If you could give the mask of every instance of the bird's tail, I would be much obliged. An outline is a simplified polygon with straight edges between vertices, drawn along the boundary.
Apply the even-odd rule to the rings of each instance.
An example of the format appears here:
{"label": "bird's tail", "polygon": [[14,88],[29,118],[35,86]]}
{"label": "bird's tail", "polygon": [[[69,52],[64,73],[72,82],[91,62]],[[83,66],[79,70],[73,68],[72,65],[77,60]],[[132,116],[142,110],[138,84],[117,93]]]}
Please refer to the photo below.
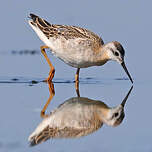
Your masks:
{"label": "bird's tail", "polygon": [[31,20],[29,21],[32,25],[37,26],[40,28],[40,27],[44,27],[42,28],[47,27],[52,25],[45,20],[36,15],[31,13],[29,17]]}
{"label": "bird's tail", "polygon": [[31,13],[29,17],[29,18],[33,20],[33,22],[36,22],[36,19],[39,18],[37,15]]}
{"label": "bird's tail", "polygon": [[30,136],[28,140],[29,140],[30,146],[34,146],[43,142],[49,139],[50,138],[48,133],[44,134],[42,131],[40,134],[36,135]]}

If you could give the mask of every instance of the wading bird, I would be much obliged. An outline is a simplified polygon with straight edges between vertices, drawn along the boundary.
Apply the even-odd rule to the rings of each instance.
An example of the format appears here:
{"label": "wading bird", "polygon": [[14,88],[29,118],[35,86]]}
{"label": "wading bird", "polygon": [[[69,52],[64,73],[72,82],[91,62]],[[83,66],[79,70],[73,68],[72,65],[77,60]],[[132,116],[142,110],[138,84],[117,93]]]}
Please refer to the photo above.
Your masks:
{"label": "wading bird", "polygon": [[51,24],[49,23],[45,20],[31,13],[29,17],[31,19],[28,21],[30,25],[37,34],[39,37],[45,44],[44,46],[41,46],[41,51],[48,63],[50,67],[50,72],[48,77],[46,80],[47,82],[51,82],[54,76],[55,72],[55,70],[47,55],[45,51],[45,49],[50,49],[53,54],[60,59],[69,65],[78,69],[77,70],[75,77],[75,82],[79,82],[79,74],[80,68],[85,68],[93,66],[100,66],[104,65],[107,61],[112,60],[116,61],[120,64],[121,64],[123,68],[127,74],[132,83],[133,83],[133,81],[125,65],[124,58],[125,53],[124,49],[120,43],[116,41],[113,41],[106,44],[104,44],[103,40],[97,35],[94,33],[86,29],[80,27],[74,26],[61,25]]}
{"label": "wading bird", "polygon": [[89,134],[94,132],[103,126],[103,124],[106,124],[114,127],[119,125],[123,120],[125,115],[124,112],[124,107],[128,97],[133,87],[132,86],[126,96],[123,100],[121,104],[115,107],[110,107],[103,102],[98,100],[94,100],[84,97],[73,97],[67,100],[63,103],[60,105],[53,111],[50,114],[46,115],[45,112],[46,109],[51,100],[54,95],[54,89],[51,85],[50,90],[50,96],[42,111],[41,110],[41,115],[44,119],[43,120],[29,137],[28,139],[29,141],[31,146],[41,143],[51,138],[75,138],[88,135]]}

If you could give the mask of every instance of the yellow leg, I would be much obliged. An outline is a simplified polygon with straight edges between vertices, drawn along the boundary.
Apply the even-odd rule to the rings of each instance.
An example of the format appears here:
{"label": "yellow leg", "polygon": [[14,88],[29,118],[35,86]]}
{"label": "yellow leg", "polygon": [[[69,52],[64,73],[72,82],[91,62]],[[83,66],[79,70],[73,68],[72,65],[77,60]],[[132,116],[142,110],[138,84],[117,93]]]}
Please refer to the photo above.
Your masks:
{"label": "yellow leg", "polygon": [[76,92],[78,97],[80,97],[79,88],[79,82],[77,81],[75,82],[75,86]]}
{"label": "yellow leg", "polygon": [[49,59],[45,51],[45,49],[50,48],[47,46],[41,46],[40,49],[41,47],[41,51],[45,58],[50,67],[50,70],[48,78],[45,80],[48,82],[52,82],[53,76],[54,78],[55,70],[55,69]]}
{"label": "yellow leg", "polygon": [[78,81],[79,83],[79,76],[80,68],[78,68],[75,76],[75,82],[77,82]]}
{"label": "yellow leg", "polygon": [[48,117],[47,113],[46,115],[45,112],[52,99],[55,94],[54,85],[53,83],[48,83],[49,87],[49,90],[50,94],[49,98],[43,108],[41,112],[41,117],[44,118]]}
{"label": "yellow leg", "polygon": [[75,76],[75,84],[76,92],[78,96],[79,97],[80,97],[79,88],[79,76],[80,68],[78,68]]}

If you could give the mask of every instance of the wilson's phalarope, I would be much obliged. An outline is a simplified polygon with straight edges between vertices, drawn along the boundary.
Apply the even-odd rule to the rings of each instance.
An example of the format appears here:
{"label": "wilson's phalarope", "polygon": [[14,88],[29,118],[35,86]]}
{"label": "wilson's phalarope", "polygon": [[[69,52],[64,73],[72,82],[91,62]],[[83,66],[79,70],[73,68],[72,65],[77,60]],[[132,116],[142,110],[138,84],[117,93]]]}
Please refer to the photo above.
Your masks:
{"label": "wilson's phalarope", "polygon": [[50,113],[51,114],[46,115],[45,112],[46,109],[51,100],[54,95],[54,90],[52,86],[51,85],[50,90],[51,91],[52,89],[52,94],[50,91],[50,96],[42,111],[41,110],[41,115],[44,119],[43,120],[29,137],[28,139],[30,142],[31,146],[41,143],[49,139],[50,138],[75,138],[88,135],[88,134],[92,133],[102,127],[103,123],[114,127],[120,125],[120,124],[123,120],[125,115],[124,112],[124,107],[129,95],[130,94],[133,87],[132,86],[126,96],[123,100],[121,104],[115,107],[110,107],[103,102],[102,102],[98,100],[94,100],[84,97],[73,97],[65,101],[65,102],[58,106],[59,107]]}
{"label": "wilson's phalarope", "polygon": [[31,27],[32,27],[39,37],[45,44],[44,46],[41,46],[41,51],[48,63],[51,69],[49,75],[47,79],[48,82],[51,82],[54,76],[55,70],[47,55],[45,51],[45,47],[51,49],[52,53],[59,58],[69,65],[78,69],[77,70],[75,77],[75,81],[78,82],[79,80],[79,74],[80,68],[86,68],[92,66],[100,66],[106,63],[107,61],[112,60],[116,61],[121,64],[123,68],[127,74],[132,83],[133,83],[133,81],[125,65],[124,58],[125,52],[122,46],[119,42],[115,41],[104,44],[103,40],[97,35],[90,31],[86,29],[74,26],[60,25],[51,24],[46,21],[43,19],[33,14],[30,14],[30,18],[29,23]]}

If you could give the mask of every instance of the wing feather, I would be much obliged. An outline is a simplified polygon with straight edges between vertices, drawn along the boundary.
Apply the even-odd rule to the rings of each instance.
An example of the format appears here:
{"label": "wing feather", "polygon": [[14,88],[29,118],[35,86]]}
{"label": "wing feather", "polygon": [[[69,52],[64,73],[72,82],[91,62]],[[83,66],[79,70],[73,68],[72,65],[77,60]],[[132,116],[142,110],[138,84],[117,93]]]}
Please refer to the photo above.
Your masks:
{"label": "wing feather", "polygon": [[81,38],[84,42],[86,39],[87,43],[89,40],[89,44],[92,45],[96,46],[97,48],[101,47],[104,43],[102,39],[96,34],[84,28],[79,27],[75,26],[62,25],[52,24],[49,23],[45,20],[33,14],[30,14],[30,16],[32,20],[32,24],[38,27],[45,35],[48,39],[51,37],[57,38],[62,37],[63,37],[67,40],[70,39]]}

